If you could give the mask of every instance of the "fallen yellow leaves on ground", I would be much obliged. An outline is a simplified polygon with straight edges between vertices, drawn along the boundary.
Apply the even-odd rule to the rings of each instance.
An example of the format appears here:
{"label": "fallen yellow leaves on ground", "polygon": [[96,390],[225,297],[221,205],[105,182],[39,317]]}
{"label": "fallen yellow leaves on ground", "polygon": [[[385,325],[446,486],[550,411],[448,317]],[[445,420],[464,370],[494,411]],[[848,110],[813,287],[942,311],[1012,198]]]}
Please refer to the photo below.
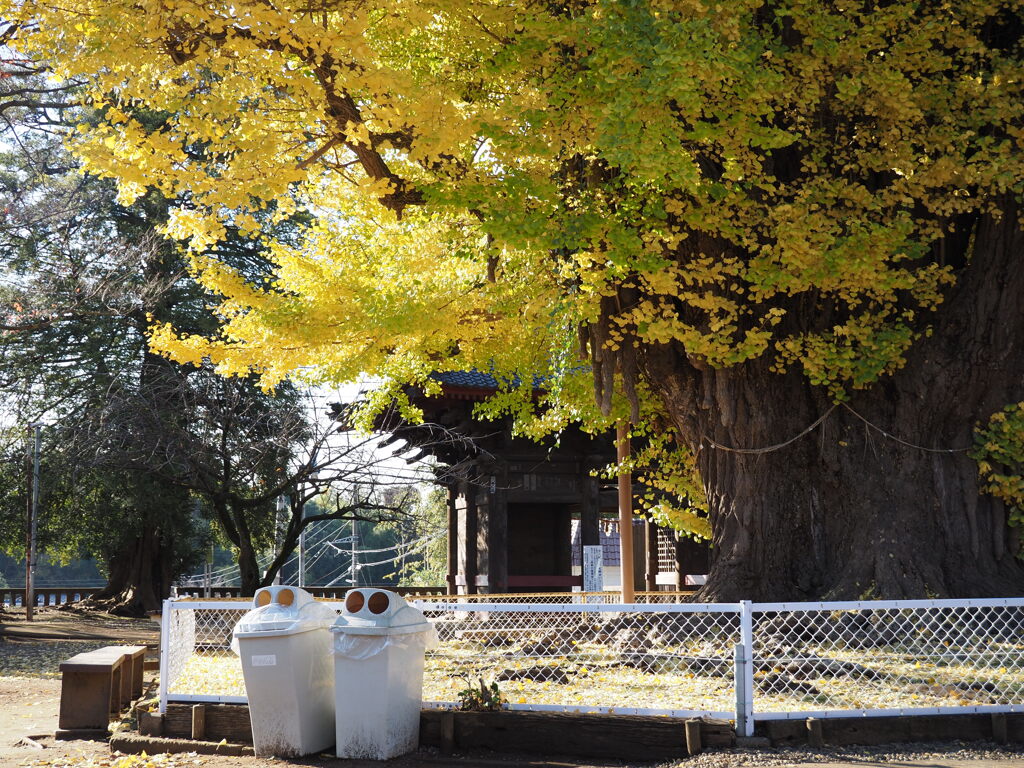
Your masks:
{"label": "fallen yellow leaves on ground", "polygon": [[77,654],[94,650],[112,644],[108,641],[28,641],[5,639],[0,638],[0,677],[60,678],[59,663]]}

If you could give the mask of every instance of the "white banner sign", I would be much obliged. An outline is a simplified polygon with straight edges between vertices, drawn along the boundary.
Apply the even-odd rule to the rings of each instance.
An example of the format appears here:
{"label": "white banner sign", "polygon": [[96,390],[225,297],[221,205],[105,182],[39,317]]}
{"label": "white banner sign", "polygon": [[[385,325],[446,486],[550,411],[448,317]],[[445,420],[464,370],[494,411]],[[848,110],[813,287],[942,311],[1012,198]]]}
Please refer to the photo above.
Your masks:
{"label": "white banner sign", "polygon": [[583,546],[583,592],[598,592],[603,591],[603,573],[602,546],[598,545]]}

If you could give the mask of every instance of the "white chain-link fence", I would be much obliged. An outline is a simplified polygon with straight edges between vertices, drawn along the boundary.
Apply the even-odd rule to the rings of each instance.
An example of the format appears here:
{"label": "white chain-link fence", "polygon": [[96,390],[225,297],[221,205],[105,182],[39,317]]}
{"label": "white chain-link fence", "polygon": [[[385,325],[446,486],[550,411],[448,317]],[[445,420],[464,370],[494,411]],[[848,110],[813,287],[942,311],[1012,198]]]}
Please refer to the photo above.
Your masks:
{"label": "white chain-link fence", "polygon": [[628,605],[584,602],[532,604],[423,601],[418,604],[438,630],[441,645],[427,657],[424,697],[433,706],[458,701],[460,690],[481,680],[496,681],[511,708],[688,716],[704,713],[727,718],[733,708],[733,649],[740,636],[735,605]]}
{"label": "white chain-link fence", "polygon": [[[612,602],[616,593],[530,595],[527,603],[520,595],[446,596],[412,600],[434,623],[442,643],[427,654],[424,684],[424,706],[452,706],[467,687],[496,681],[509,708],[521,709],[736,718],[738,732],[752,735],[755,720],[816,717],[983,712],[1024,712],[1024,599],[832,603],[726,604],[656,603],[658,593],[642,596],[651,602],[624,605]],[[238,601],[184,601],[165,602],[161,654],[161,705],[171,701],[245,702],[239,658],[229,649],[232,629],[249,605]],[[328,603],[340,612],[342,603]]]}
{"label": "white chain-link fence", "polygon": [[753,710],[756,719],[869,715],[987,711],[1024,711],[1024,599],[958,601],[884,601],[811,604],[802,603],[754,604],[749,608],[752,616],[753,662],[752,668]]}
{"label": "white chain-link fence", "polygon": [[245,703],[246,698],[239,657],[230,648],[234,626],[252,606],[251,600],[214,601],[164,600],[161,625],[160,670],[161,711],[165,711],[167,701]]}

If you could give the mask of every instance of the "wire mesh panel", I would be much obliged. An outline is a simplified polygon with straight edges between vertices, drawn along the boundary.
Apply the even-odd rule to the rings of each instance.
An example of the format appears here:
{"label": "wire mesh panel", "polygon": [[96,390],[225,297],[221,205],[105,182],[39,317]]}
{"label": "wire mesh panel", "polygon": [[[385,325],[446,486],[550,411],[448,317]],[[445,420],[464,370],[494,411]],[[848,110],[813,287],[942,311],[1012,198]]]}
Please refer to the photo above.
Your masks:
{"label": "wire mesh panel", "polygon": [[168,615],[169,627],[167,646],[165,650],[165,669],[161,669],[161,682],[171,688],[181,676],[195,648],[195,613],[191,611],[181,611],[171,610]]}
{"label": "wire mesh panel", "polygon": [[850,715],[850,710],[869,712],[916,709],[937,710],[1024,705],[1024,600],[991,601],[905,601],[899,602],[753,605],[754,645],[753,667],[755,716],[764,720],[780,713],[813,712]]}
{"label": "wire mesh panel", "polygon": [[243,602],[169,602],[170,618],[168,637],[167,671],[161,670],[161,685],[166,685],[166,696],[168,701],[245,701],[245,690],[239,657],[230,648],[233,630],[238,621],[251,608],[251,600]]}
{"label": "wire mesh panel", "polygon": [[[510,707],[521,708],[685,715],[704,712],[726,717],[732,708],[732,649],[738,634],[737,606],[628,606],[574,602],[535,604],[428,601],[415,601],[439,631],[440,646],[427,654],[423,698],[429,704],[456,703],[461,690],[480,680],[497,683]],[[236,602],[182,602],[171,605],[166,674],[168,701],[244,701],[245,693],[239,658],[229,649],[233,627],[249,607]]]}
{"label": "wire mesh panel", "polygon": [[733,648],[739,635],[737,605],[627,605],[579,603],[524,604],[423,601],[418,604],[438,630],[440,646],[427,654],[423,701],[436,705],[458,702],[463,689],[494,681],[511,708],[589,711],[686,716],[699,712],[727,716],[733,706]]}

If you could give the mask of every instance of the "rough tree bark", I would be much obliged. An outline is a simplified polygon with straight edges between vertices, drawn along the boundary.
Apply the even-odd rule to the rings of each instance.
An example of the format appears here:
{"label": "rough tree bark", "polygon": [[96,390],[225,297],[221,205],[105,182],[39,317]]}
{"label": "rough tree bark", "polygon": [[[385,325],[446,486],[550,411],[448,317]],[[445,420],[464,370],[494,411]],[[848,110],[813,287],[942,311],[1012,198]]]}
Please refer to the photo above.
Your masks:
{"label": "rough tree bark", "polygon": [[[967,454],[976,424],[1024,394],[1024,272],[1018,262],[1024,252],[1024,236],[1015,207],[1009,206],[1001,220],[983,217],[976,224],[970,257],[934,318],[934,333],[915,344],[900,371],[853,395],[848,404],[834,404],[820,388],[812,387],[799,372],[771,373],[765,360],[718,371],[690,360],[678,346],[648,347],[637,352],[640,367],[663,401],[680,434],[697,455],[708,498],[713,531],[713,561],[703,600],[758,600],[877,597],[898,598],[998,596],[1020,594],[1024,586],[1024,565],[1017,559],[1018,539],[1000,502],[979,492],[977,465]],[[802,433],[826,413],[819,426],[780,448],[768,449]]]}
{"label": "rough tree bark", "polygon": [[240,574],[241,596],[251,596],[262,586],[261,575],[256,554],[250,541],[246,540],[244,544],[239,546],[238,556],[237,560]]}
{"label": "rough tree bark", "polygon": [[142,533],[127,540],[117,553],[107,559],[108,580],[104,588],[86,601],[88,605],[102,608],[116,615],[140,617],[151,611],[159,610],[162,599],[168,596],[173,576],[174,555],[172,546],[166,541],[159,527],[155,524],[144,529]]}

